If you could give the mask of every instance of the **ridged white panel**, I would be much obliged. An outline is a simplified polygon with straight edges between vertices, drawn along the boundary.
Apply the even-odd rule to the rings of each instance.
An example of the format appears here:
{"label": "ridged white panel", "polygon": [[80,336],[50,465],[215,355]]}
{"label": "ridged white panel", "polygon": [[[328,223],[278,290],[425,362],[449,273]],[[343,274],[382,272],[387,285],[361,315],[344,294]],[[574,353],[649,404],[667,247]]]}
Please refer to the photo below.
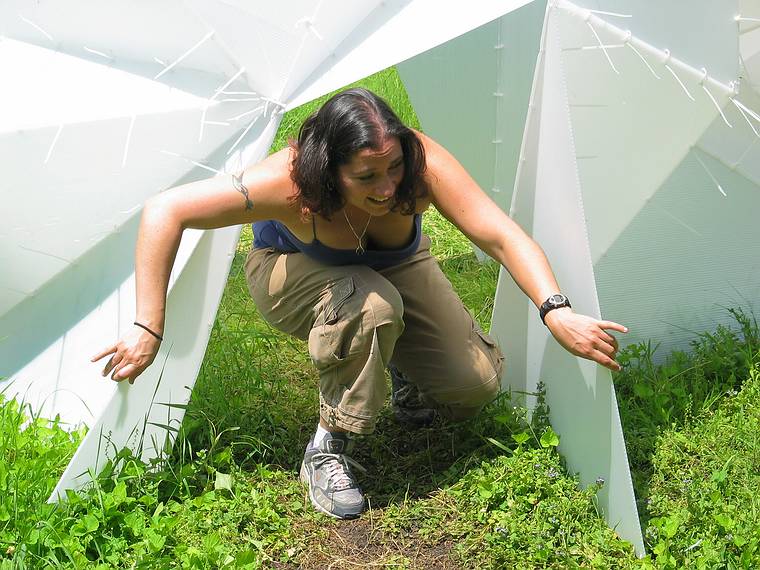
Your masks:
{"label": "ridged white panel", "polygon": [[[535,391],[538,381],[544,382],[553,427],[561,434],[561,450],[571,471],[578,473],[581,483],[586,486],[601,477],[606,481],[598,495],[600,506],[611,527],[623,538],[631,542],[640,556],[644,553],[643,543],[614,388],[609,371],[590,361],[574,357],[557,344],[543,325],[529,302],[503,270],[496,297],[492,331],[500,340],[511,366],[504,375],[513,389]],[[554,272],[578,312],[598,317],[600,313],[582,194],[570,117],[569,95],[563,69],[562,38],[564,14],[556,9],[549,9],[542,42],[543,54],[538,66],[511,215],[533,235],[553,261]]]}
{"label": "ridged white panel", "polygon": [[756,0],[577,0],[573,4],[587,9],[600,11],[596,15],[625,30],[629,30],[641,40],[661,50],[666,49],[697,69],[706,68],[711,76],[725,83],[736,80],[738,72],[738,60],[736,56],[736,24],[733,19],[740,11],[739,3],[743,2],[756,4]]}
{"label": "ridged white panel", "polygon": [[457,2],[446,3],[444,10],[441,3],[434,0],[386,0],[354,29],[335,50],[333,56],[314,69],[288,102],[288,108],[292,108],[389,66],[396,64],[511,12],[531,2],[533,0],[477,0],[465,3]]}
{"label": "ridged white panel", "polygon": [[531,3],[487,24],[404,62],[397,66],[424,130],[454,154],[483,189],[505,210],[509,209],[544,14],[546,1]]}

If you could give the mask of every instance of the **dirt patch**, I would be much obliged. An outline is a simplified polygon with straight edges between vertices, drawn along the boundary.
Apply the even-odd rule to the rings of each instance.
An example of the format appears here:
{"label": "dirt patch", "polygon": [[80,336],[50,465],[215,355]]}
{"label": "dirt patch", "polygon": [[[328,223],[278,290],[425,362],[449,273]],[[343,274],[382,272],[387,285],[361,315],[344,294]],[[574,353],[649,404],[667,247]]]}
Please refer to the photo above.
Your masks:
{"label": "dirt patch", "polygon": [[404,537],[392,536],[375,528],[366,517],[355,521],[340,521],[330,529],[325,540],[302,559],[298,567],[305,570],[317,570],[363,568],[407,568],[423,570],[457,570],[463,567],[453,560],[451,541],[428,543],[414,536]]}

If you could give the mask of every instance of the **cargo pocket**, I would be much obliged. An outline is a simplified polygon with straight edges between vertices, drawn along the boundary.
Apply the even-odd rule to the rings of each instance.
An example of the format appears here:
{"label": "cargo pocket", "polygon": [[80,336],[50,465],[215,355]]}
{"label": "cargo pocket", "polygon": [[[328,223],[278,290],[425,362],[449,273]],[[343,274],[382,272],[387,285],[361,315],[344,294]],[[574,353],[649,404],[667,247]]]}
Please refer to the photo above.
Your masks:
{"label": "cargo pocket", "polygon": [[482,350],[492,365],[495,377],[500,377],[502,372],[503,364],[505,358],[500,348],[490,335],[484,332],[477,323],[473,319],[473,331],[474,335],[473,340],[479,339]]}
{"label": "cargo pocket", "polygon": [[346,305],[354,294],[355,288],[353,278],[349,276],[338,281],[329,288],[319,314],[309,335],[309,347],[310,355],[317,368],[322,370],[345,360],[350,355],[352,342],[356,327],[354,321],[361,321],[361,310],[350,310]]}
{"label": "cargo pocket", "polygon": [[254,248],[249,252],[244,265],[245,274],[249,292],[254,301],[259,305],[268,306],[270,296],[267,283],[271,280],[271,260],[274,256],[279,260],[287,255],[277,251],[273,248]]}

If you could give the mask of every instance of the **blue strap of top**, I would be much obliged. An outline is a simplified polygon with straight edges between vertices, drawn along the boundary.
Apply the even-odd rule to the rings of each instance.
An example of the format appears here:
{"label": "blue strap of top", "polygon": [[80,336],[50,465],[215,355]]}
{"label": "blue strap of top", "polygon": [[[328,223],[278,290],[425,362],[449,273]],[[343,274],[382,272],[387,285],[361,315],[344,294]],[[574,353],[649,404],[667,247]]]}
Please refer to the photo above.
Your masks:
{"label": "blue strap of top", "polygon": [[300,240],[283,224],[274,220],[259,221],[252,224],[254,235],[254,248],[270,248],[287,253],[293,253],[300,252],[317,261],[326,265],[364,265],[377,269],[382,269],[399,263],[415,253],[419,245],[421,237],[421,214],[414,214],[414,235],[409,244],[399,249],[383,250],[368,248],[361,254],[357,253],[355,249],[337,249],[324,245],[315,237],[311,243],[305,243]]}

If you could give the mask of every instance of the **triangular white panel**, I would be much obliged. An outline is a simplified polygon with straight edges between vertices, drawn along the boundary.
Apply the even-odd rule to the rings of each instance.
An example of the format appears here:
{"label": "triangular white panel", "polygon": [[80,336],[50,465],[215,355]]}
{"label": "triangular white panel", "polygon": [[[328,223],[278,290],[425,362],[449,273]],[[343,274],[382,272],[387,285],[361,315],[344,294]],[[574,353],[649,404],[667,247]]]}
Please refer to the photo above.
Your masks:
{"label": "triangular white panel", "polygon": [[[176,427],[182,416],[182,407],[156,407],[156,402],[185,404],[199,367],[240,229],[234,227],[214,232],[185,231],[169,285],[168,315],[161,363],[143,374],[136,386],[119,385],[99,375],[104,363],[89,364],[90,356],[118,338],[131,325],[135,312],[133,252],[140,211],[145,199],[171,185],[211,175],[213,171],[234,170],[265,155],[282,116],[274,106],[251,109],[251,101],[209,101],[115,69],[7,40],[0,43],[0,57],[14,62],[3,69],[10,84],[24,86],[29,96],[0,122],[0,145],[7,160],[0,189],[4,218],[0,257],[6,269],[0,276],[2,307],[0,316],[0,375],[5,394],[20,397],[46,418],[57,416],[72,426],[87,424],[91,429],[53,495],[87,482],[88,476],[76,478],[90,469],[98,470],[116,449],[128,445],[153,458],[171,432],[146,422]],[[59,85],[53,99],[46,80]],[[192,312],[180,309],[184,305],[198,308]],[[235,116],[245,113],[244,122]]]}
{"label": "triangular white panel", "polygon": [[[31,329],[25,324],[39,322],[30,318],[48,303],[42,289],[49,285],[58,292],[55,314],[81,314],[79,304],[92,305],[131,272],[133,240],[137,215],[145,199],[180,180],[186,173],[221,147],[230,147],[242,125],[222,120],[249,107],[242,103],[219,103],[207,109],[205,100],[138,77],[42,49],[22,49],[9,40],[0,43],[0,53],[16,62],[6,69],[5,77],[14,85],[24,85],[31,93],[29,105],[17,106],[14,116],[5,116],[0,129],[0,151],[4,157],[14,157],[4,164],[0,193],[3,202],[4,238],[0,244],[0,258],[8,270],[0,274],[0,330],[7,336],[0,346],[0,376],[10,376],[66,329],[71,317],[48,320],[43,332]],[[46,102],[40,94],[49,94],[49,78],[57,80],[59,97]],[[201,117],[221,123],[208,126],[199,142]],[[39,76],[34,70],[42,68],[51,73]],[[65,81],[68,70],[75,82]],[[67,293],[58,287],[67,282]],[[99,278],[87,277],[94,270]],[[217,168],[225,162],[217,158]]]}
{"label": "triangular white panel", "polygon": [[239,68],[237,62],[226,53],[221,43],[211,34],[212,29],[195,14],[183,0],[168,0],[162,3],[146,0],[124,3],[112,0],[74,0],[68,2],[9,0],[0,4],[0,35],[12,38],[153,78],[170,66],[161,80],[203,96],[209,93],[227,77],[231,77]]}
{"label": "triangular white panel", "polygon": [[357,73],[360,68],[365,75],[375,72],[402,61],[469,31],[531,2],[533,0],[503,0],[447,3],[444,10],[437,0],[386,0],[348,36],[329,59],[315,69],[289,102],[289,109],[361,78]]}
{"label": "triangular white panel", "polygon": [[[98,470],[117,450],[127,446],[139,451],[146,460],[159,454],[180,425],[190,393],[202,361],[239,235],[239,226],[210,231],[186,231],[170,281],[164,342],[155,362],[133,386],[101,378],[98,372],[103,363],[84,367],[80,359],[91,351],[90,347],[106,338],[116,340],[131,324],[134,313],[134,274],[129,275],[116,291],[77,323],[51,348],[22,371],[29,377],[34,368],[49,372],[56,368],[43,360],[60,353],[59,381],[48,397],[72,415],[79,411],[79,419],[91,427],[50,498],[54,499],[70,488],[77,488],[89,480],[88,469]],[[279,115],[255,133],[255,142],[246,146],[246,161],[259,160],[265,156],[279,124]],[[45,391],[36,388],[32,393],[45,395]],[[80,389],[84,383],[89,391]],[[42,408],[51,404],[44,402]]]}
{"label": "triangular white panel", "polygon": [[[122,448],[128,446],[147,459],[160,454],[180,426],[184,411],[180,406],[188,402],[192,384],[200,366],[218,303],[225,285],[231,252],[238,241],[239,227],[220,230],[205,232],[179,278],[173,285],[167,304],[168,317],[165,335],[166,340],[152,367],[142,374],[138,382],[131,386],[125,382],[117,384],[106,378],[98,378],[96,369],[79,376],[78,383],[87,382],[92,389],[111,393],[113,397],[99,400],[106,405],[100,409],[85,439],[80,445],[53,493],[53,499],[64,495],[66,489],[79,487],[90,480],[88,469],[98,470]],[[134,314],[134,283],[131,279],[116,295],[108,299],[63,338],[61,344],[78,342],[81,346],[80,354],[92,345],[91,329],[112,330],[111,337],[116,338],[132,321],[120,322],[118,328],[113,326],[110,316],[115,311],[129,315]],[[62,369],[63,374],[83,369],[81,365],[69,362],[71,370]],[[129,306],[123,311],[116,305],[125,301]]]}
{"label": "triangular white panel", "polygon": [[[517,390],[535,391],[538,381],[545,382],[552,424],[561,435],[561,449],[571,470],[578,472],[582,484],[587,485],[601,477],[606,482],[599,494],[600,505],[611,526],[624,538],[634,544],[636,551],[643,554],[643,544],[614,390],[609,372],[593,363],[573,357],[554,341],[529,303],[507,275],[501,274],[492,329],[506,351],[509,366],[504,378]],[[564,79],[561,45],[561,18],[556,11],[549,11],[543,44],[544,53],[537,69],[528,126],[524,142],[521,167],[515,191],[512,216],[532,233],[551,259],[558,279],[577,311],[594,316],[600,314],[573,138],[569,120],[568,92]]]}
{"label": "triangular white panel", "polygon": [[397,67],[425,132],[452,152],[478,183],[503,209],[508,210],[512,193],[546,4],[542,1],[529,4],[483,26],[401,63]]}
{"label": "triangular white panel", "polygon": [[739,0],[739,12],[737,16],[737,24],[739,28],[739,41],[741,61],[743,67],[744,81],[754,91],[760,93],[760,4],[755,0]]}
{"label": "triangular white panel", "polygon": [[[645,61],[628,46],[607,50],[610,63],[601,49],[584,49],[599,46],[589,26],[580,12],[559,10],[562,28],[563,72],[566,79],[580,176],[582,181],[594,262],[598,260],[684,156],[718,114],[718,110],[696,81],[696,71],[690,75],[671,63],[672,74],[651,50],[636,49]],[[596,23],[596,32],[604,44],[620,44],[620,36]],[[715,97],[725,104],[727,95],[708,84]]]}
{"label": "triangular white panel", "polygon": [[254,89],[282,100],[288,99],[292,91],[300,85],[316,66],[329,59],[342,40],[350,33],[380,4],[379,0],[345,3],[303,0],[286,5],[274,3],[222,2],[213,3],[195,0],[191,4],[196,12],[216,33],[227,49],[245,69],[249,82]]}
{"label": "triangular white panel", "polygon": [[[699,332],[714,330],[718,323],[736,326],[727,308],[740,308],[757,313],[760,308],[760,264],[756,251],[760,236],[755,214],[760,208],[760,187],[695,147],[684,159],[658,189],[646,207],[637,214],[595,267],[602,312],[628,325],[632,330],[623,341],[655,339],[659,344],[658,355],[663,358],[672,348],[686,348]],[[725,190],[725,197],[710,176],[714,176]]]}

